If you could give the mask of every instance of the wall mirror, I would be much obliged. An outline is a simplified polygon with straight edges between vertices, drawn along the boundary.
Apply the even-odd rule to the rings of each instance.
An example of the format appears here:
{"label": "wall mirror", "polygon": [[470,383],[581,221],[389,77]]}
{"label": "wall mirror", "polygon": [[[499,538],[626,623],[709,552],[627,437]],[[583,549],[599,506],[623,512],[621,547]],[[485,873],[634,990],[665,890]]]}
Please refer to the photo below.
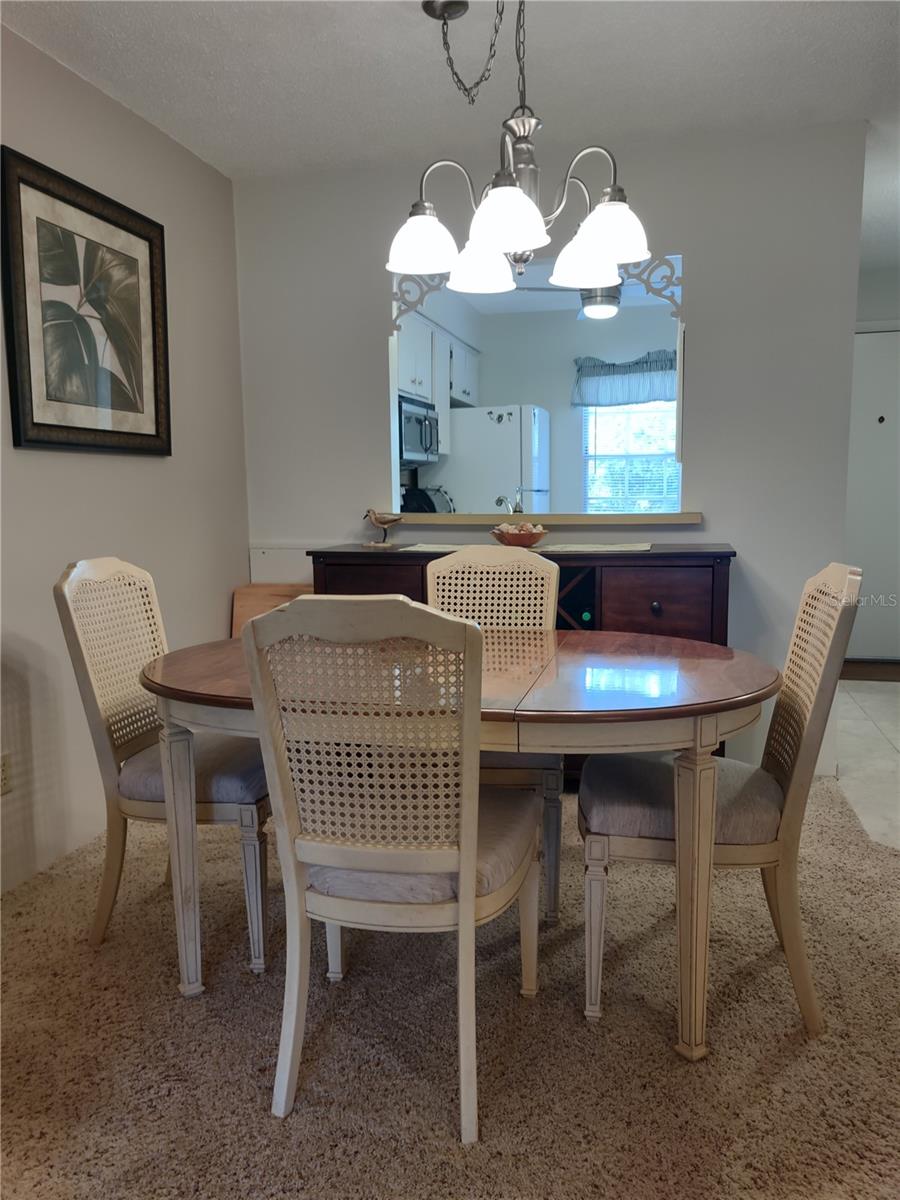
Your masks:
{"label": "wall mirror", "polygon": [[446,287],[446,277],[394,276],[390,359],[394,509],[408,514],[457,514],[509,522],[545,514],[566,514],[601,520],[625,514],[674,520],[681,511],[681,381],[684,345],[682,315],[683,266],[681,256],[674,255],[620,268],[621,286],[590,294],[549,284],[552,259],[534,259],[516,279],[516,290],[493,294],[460,293]]}

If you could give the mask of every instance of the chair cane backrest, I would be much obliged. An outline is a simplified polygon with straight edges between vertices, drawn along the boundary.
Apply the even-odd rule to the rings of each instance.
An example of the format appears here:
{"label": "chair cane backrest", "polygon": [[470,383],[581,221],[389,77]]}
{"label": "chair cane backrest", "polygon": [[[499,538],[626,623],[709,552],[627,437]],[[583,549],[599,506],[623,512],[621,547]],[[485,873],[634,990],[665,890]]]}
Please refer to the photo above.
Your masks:
{"label": "chair cane backrest", "polygon": [[247,623],[243,635],[271,798],[279,829],[288,831],[300,861],[371,870],[462,870],[463,846],[468,847],[466,868],[474,887],[481,697],[481,633],[474,625],[437,613],[402,596],[305,596]]}
{"label": "chair cane backrest", "polygon": [[146,571],[116,558],[100,558],[70,563],[54,587],[54,596],[103,776],[108,783],[114,783],[123,760],[156,741],[160,724],[154,697],[141,686],[138,677],[145,664],[168,650],[153,579]]}
{"label": "chair cane backrest", "polygon": [[854,621],[862,574],[859,568],[833,563],[805,583],[783,673],[783,683],[774,708],[762,761],[763,768],[776,778],[784,793],[785,801],[779,837],[799,837],[806,801]]}
{"label": "chair cane backrest", "polygon": [[431,561],[426,566],[428,605],[463,619],[473,620],[483,628],[554,629],[556,625],[559,579],[559,565],[532,551],[517,547],[473,545]]}

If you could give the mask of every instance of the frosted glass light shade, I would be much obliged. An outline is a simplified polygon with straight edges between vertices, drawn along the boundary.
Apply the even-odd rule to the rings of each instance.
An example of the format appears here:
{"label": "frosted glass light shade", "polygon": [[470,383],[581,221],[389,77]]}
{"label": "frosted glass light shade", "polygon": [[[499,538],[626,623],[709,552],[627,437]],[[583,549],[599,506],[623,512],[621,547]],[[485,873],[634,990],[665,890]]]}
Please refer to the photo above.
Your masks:
{"label": "frosted glass light shade", "polygon": [[459,254],[455,241],[449,231],[434,215],[423,214],[410,216],[394,237],[386,266],[387,270],[400,275],[429,275],[448,273],[452,268]]}
{"label": "frosted glass light shade", "polygon": [[615,261],[599,253],[591,242],[583,239],[580,230],[575,237],[563,247],[556,259],[553,271],[549,277],[549,284],[561,287],[581,289],[593,289],[616,286],[621,282]]}
{"label": "frosted glass light shade", "polygon": [[578,233],[589,240],[599,253],[617,263],[623,264],[643,261],[650,257],[645,230],[640,220],[625,201],[600,201],[582,224]]}
{"label": "frosted glass light shade", "polygon": [[491,294],[508,292],[516,289],[511,265],[502,253],[497,252],[482,245],[474,244],[470,240],[458,256],[447,283],[448,288],[459,292],[477,294]]}
{"label": "frosted glass light shade", "polygon": [[550,240],[540,210],[518,185],[493,186],[478,206],[470,224],[469,242],[480,244],[500,253],[511,253],[535,249],[548,244]]}

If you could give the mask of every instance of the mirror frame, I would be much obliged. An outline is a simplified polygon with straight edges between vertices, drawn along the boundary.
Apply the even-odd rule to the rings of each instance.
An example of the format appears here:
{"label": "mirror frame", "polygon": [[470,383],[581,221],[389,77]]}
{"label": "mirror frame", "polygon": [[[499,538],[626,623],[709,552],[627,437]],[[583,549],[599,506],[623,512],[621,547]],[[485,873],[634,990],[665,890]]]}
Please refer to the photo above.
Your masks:
{"label": "mirror frame", "polygon": [[[642,263],[619,265],[623,282],[634,281],[643,285],[645,291],[669,302],[672,316],[681,322],[680,343],[683,337],[683,277],[670,256],[659,256]],[[643,514],[639,513],[605,514],[563,513],[539,514],[550,518],[550,526],[623,526],[700,525],[703,521],[702,512]],[[397,275],[393,277],[391,334],[399,333],[402,318],[420,309],[429,295],[440,290],[446,283],[447,275]],[[473,526],[494,525],[498,519],[496,514],[440,513],[406,513],[393,515],[402,516],[404,524]]]}

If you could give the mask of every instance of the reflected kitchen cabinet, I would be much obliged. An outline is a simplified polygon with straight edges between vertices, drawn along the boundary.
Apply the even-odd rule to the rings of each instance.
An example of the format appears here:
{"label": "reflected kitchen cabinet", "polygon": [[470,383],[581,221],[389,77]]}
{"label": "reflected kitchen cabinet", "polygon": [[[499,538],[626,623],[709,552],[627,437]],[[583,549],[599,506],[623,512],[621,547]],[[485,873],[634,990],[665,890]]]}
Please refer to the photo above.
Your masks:
{"label": "reflected kitchen cabinet", "polygon": [[451,366],[450,398],[456,405],[475,406],[479,404],[479,352],[454,339],[452,343]]}
{"label": "reflected kitchen cabinet", "polygon": [[451,424],[450,420],[452,339],[445,331],[434,329],[432,338],[433,360],[432,400],[438,421],[438,452],[442,455],[450,454],[451,448]]}
{"label": "reflected kitchen cabinet", "polygon": [[398,338],[398,390],[401,394],[413,396],[430,402],[432,397],[432,326],[413,313],[402,320]]}

